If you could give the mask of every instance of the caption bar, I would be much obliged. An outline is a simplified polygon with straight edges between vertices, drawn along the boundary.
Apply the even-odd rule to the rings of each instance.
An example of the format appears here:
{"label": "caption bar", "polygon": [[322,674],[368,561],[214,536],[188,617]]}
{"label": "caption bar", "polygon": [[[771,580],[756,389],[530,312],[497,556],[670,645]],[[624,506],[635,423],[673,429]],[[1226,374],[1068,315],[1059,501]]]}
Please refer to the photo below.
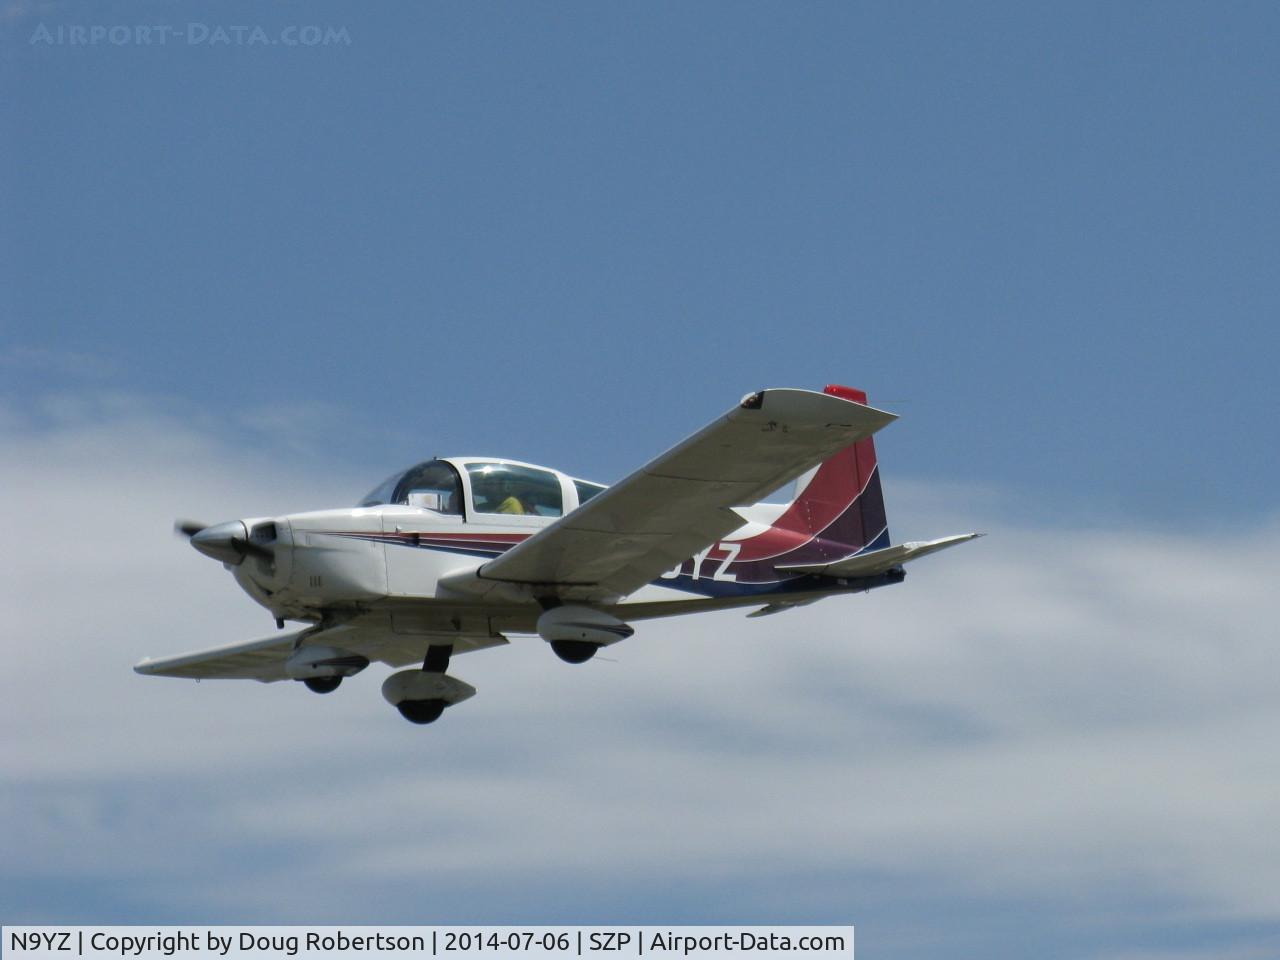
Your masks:
{"label": "caption bar", "polygon": [[855,929],[851,926],[500,927],[355,926],[343,927],[254,926],[89,927],[5,926],[0,951],[2,960],[263,960],[345,958],[360,955],[376,959],[520,955],[541,958],[589,957],[606,960],[710,958],[803,956],[807,960],[853,960]]}

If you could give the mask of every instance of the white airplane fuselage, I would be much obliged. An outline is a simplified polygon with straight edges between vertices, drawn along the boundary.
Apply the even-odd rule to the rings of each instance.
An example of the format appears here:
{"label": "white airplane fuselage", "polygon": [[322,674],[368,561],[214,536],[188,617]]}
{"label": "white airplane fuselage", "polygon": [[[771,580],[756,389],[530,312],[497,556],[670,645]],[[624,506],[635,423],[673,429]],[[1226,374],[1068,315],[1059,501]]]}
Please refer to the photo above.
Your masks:
{"label": "white airplane fuselage", "polygon": [[[317,511],[243,521],[248,531],[271,523],[275,529],[271,559],[248,556],[241,563],[227,566],[245,592],[280,620],[317,621],[336,613],[350,615],[383,611],[426,632],[499,634],[504,631],[532,633],[540,610],[535,586],[502,584],[501,596],[482,601],[441,588],[442,582],[477,569],[487,560],[556,521],[554,517],[483,515],[471,517],[443,516],[431,510],[400,505],[381,506]],[[741,528],[647,586],[618,601],[614,608],[623,619],[640,619],[700,608],[758,605],[763,601],[758,588],[735,595],[733,561],[739,542],[764,532],[768,524],[745,522]],[[777,587],[804,578],[779,576]]]}

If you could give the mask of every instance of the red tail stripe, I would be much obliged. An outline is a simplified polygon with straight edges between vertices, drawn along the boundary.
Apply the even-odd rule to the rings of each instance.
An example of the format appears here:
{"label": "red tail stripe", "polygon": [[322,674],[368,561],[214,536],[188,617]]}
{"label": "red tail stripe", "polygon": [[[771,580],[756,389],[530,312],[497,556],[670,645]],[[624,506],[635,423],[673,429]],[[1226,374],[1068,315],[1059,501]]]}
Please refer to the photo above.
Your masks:
{"label": "red tail stripe", "polygon": [[866,405],[867,403],[867,394],[863,391],[855,388],[833,384],[829,384],[824,387],[823,393]]}

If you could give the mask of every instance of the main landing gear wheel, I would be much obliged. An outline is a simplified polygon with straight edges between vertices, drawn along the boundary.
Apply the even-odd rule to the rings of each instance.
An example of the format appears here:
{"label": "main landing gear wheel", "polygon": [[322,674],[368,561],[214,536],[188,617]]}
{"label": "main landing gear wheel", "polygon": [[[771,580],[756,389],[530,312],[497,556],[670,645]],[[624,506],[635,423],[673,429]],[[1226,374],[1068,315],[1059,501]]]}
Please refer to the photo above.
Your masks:
{"label": "main landing gear wheel", "polygon": [[551,642],[553,652],[563,661],[574,664],[584,663],[592,658],[599,649],[599,645],[590,641],[568,640],[557,640]]}
{"label": "main landing gear wheel", "polygon": [[337,689],[343,678],[340,676],[329,676],[325,677],[319,677],[307,678],[303,680],[308,689],[319,694],[327,694]]}
{"label": "main landing gear wheel", "polygon": [[396,705],[398,710],[404,718],[415,724],[430,724],[439,718],[448,704],[444,699],[428,699],[426,700],[405,700]]}
{"label": "main landing gear wheel", "polygon": [[550,644],[556,656],[567,663],[580,664],[590,660],[602,646],[616,643],[633,635],[635,629],[609,613],[579,604],[548,605],[536,621],[536,632]]}

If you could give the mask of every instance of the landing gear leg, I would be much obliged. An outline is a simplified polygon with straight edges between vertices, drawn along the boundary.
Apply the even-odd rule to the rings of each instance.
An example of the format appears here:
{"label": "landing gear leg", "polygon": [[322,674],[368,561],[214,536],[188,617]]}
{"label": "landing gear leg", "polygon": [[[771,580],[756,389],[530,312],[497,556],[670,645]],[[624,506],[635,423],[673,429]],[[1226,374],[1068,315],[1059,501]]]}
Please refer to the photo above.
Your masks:
{"label": "landing gear leg", "polygon": [[453,648],[451,644],[445,645],[429,645],[422,668],[425,672],[441,673],[447,673]]}

